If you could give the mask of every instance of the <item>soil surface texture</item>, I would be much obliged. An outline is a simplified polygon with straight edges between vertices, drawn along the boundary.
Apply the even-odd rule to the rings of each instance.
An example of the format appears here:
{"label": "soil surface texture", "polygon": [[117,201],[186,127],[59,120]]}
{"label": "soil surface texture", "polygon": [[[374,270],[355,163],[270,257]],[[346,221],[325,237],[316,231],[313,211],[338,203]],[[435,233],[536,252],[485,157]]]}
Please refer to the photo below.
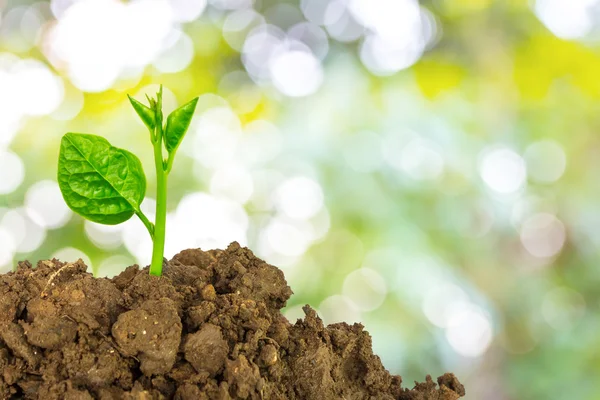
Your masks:
{"label": "soil surface texture", "polygon": [[410,390],[401,387],[401,378],[389,374],[371,348],[371,338],[360,324],[349,325],[342,323],[325,326],[314,310],[306,306],[304,319],[291,323],[279,312],[292,293],[280,270],[255,257],[251,251],[234,243],[225,250],[184,250],[165,264],[163,277],[153,277],[135,264],[111,279],[93,277],[83,262],[40,261],[35,269],[29,262],[20,262],[17,271],[0,276],[0,399],[86,400],[91,399],[178,399],[183,400],[224,399],[290,399],[455,400],[465,395],[465,389],[452,374],[446,374],[433,382],[430,377]]}

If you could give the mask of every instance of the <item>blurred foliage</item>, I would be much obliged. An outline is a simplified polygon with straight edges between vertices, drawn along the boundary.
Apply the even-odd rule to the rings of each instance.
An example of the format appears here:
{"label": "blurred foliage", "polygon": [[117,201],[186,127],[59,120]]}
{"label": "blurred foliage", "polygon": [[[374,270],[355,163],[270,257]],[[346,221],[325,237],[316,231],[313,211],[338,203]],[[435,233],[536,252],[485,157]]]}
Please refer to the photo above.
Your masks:
{"label": "blurred foliage", "polygon": [[[216,219],[193,218],[180,237],[194,237],[193,228],[225,231],[215,243],[241,239],[269,262],[282,267],[295,293],[288,305],[289,317],[299,316],[299,307],[309,302],[329,321],[361,321],[372,334],[375,349],[391,372],[402,374],[406,385],[417,379],[454,370],[467,387],[467,399],[598,399],[600,382],[591,378],[600,373],[599,308],[600,200],[600,153],[598,101],[600,94],[600,49],[594,28],[599,24],[596,1],[586,1],[594,27],[589,35],[568,39],[552,33],[533,11],[551,1],[501,0],[422,0],[420,8],[435,20],[435,35],[417,61],[388,74],[380,74],[361,59],[367,33],[348,43],[334,39],[329,30],[328,53],[320,65],[324,78],[317,90],[304,96],[287,96],[283,88],[247,74],[243,56],[225,39],[224,23],[232,12],[218,7],[236,1],[211,1],[200,18],[180,25],[193,44],[193,60],[182,70],[167,74],[151,65],[121,76],[107,89],[94,93],[79,89],[59,63],[50,61],[44,49],[44,32],[55,23],[50,12],[34,47],[17,50],[9,27],[0,31],[0,45],[5,52],[41,60],[62,80],[66,95],[83,93],[83,109],[73,118],[62,120],[50,115],[24,118],[14,139],[4,146],[19,156],[25,166],[24,180],[15,190],[0,196],[0,215],[23,206],[28,191],[37,181],[55,179],[59,139],[67,130],[104,135],[117,146],[135,151],[142,158],[148,178],[148,197],[154,197],[151,149],[143,126],[137,123],[124,94],[151,91],[160,82],[180,101],[202,94],[197,115],[199,130],[216,106],[233,110],[243,131],[239,136],[214,136],[214,151],[206,147],[200,130],[186,139],[187,159],[182,153],[171,175],[169,209],[175,213],[181,200],[195,193],[207,193],[218,201],[223,197],[212,177],[227,181],[229,175],[216,175],[224,165],[234,164],[251,177],[252,193],[247,199],[233,201],[249,219],[242,238],[226,230],[234,207]],[[139,257],[124,241],[110,248],[93,244],[80,217],[73,216],[65,226],[50,231],[36,250],[16,253],[13,259],[45,259],[66,247],[81,250],[99,274],[118,272],[98,270],[104,260],[119,254],[135,263]],[[285,205],[279,197],[283,183],[299,175],[319,184],[325,207],[303,219],[285,217],[285,210],[301,210],[314,199],[292,190]],[[253,6],[272,26],[305,19],[299,8],[311,2],[263,0]],[[253,123],[266,121],[274,135],[251,146]],[[3,7],[3,24],[12,9],[35,4],[30,1],[6,1]],[[285,3],[297,11],[281,14],[272,10]],[[243,159],[249,152],[265,161],[248,163]],[[231,179],[235,198],[244,180]],[[199,236],[193,244],[205,246],[213,239]],[[228,140],[234,137],[240,143],[230,155]],[[352,275],[363,266],[372,275]],[[201,158],[210,156],[216,160],[212,165]],[[167,236],[179,227],[175,221]],[[11,172],[1,171],[0,181]],[[306,79],[301,69],[296,78]]]}

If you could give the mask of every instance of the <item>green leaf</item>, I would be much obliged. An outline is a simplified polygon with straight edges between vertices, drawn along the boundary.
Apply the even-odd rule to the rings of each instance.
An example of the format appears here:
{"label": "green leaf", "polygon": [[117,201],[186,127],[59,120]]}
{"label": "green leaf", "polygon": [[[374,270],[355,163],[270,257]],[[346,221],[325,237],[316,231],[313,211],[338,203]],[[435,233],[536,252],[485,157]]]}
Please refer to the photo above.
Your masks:
{"label": "green leaf", "polygon": [[150,131],[154,131],[155,125],[155,114],[153,110],[140,102],[136,100],[132,97],[128,95],[129,100],[136,112]]}
{"label": "green leaf", "polygon": [[88,134],[68,133],[62,137],[59,157],[58,178],[59,187],[67,204],[72,210],[91,221],[109,225],[116,225],[129,219],[139,208],[145,196],[146,186],[146,180],[140,160],[133,154],[125,150],[114,147],[103,137]]}
{"label": "green leaf", "polygon": [[162,127],[163,119],[162,103],[163,93],[163,88],[162,84],[159,86],[159,90],[156,95],[156,99],[152,104],[155,111],[156,119],[156,123],[161,125]]}
{"label": "green leaf", "polygon": [[170,153],[176,150],[180,144],[188,129],[194,113],[198,101],[198,97],[189,102],[174,111],[168,116],[165,131],[165,146],[168,152]]}

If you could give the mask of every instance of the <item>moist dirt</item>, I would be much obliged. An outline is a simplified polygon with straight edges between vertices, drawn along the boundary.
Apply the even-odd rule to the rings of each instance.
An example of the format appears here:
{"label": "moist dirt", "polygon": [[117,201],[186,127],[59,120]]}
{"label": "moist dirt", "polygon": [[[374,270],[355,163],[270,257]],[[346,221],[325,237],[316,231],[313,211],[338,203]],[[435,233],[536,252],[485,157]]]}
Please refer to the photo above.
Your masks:
{"label": "moist dirt", "polygon": [[112,279],[92,277],[83,261],[64,263],[58,260],[40,261],[35,268],[28,262],[20,262],[17,271],[0,276],[0,399],[65,399],[69,400],[108,399],[304,399],[311,400],[346,399],[454,400],[464,396],[465,390],[453,374],[445,374],[434,382],[429,376],[411,389],[403,388],[400,376],[390,375],[377,356],[372,353],[371,338],[362,325],[341,323],[325,326],[314,310],[306,305],[304,319],[291,323],[279,312],[292,293],[280,270],[255,257],[250,250],[233,243],[225,250],[184,250],[164,265],[164,277],[153,277],[135,264]]}

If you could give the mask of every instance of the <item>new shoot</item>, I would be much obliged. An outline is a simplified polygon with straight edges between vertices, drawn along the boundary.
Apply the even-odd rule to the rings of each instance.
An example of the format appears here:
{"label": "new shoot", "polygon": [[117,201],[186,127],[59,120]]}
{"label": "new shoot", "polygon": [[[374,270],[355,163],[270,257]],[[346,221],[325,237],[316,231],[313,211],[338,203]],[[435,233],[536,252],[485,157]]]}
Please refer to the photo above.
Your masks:
{"label": "new shoot", "polygon": [[58,168],[58,182],[63,196],[68,206],[75,212],[93,222],[109,225],[117,225],[130,219],[134,214],[138,216],[147,229],[153,242],[153,249],[150,273],[159,277],[162,273],[166,227],[167,203],[167,183],[177,151],[188,129],[195,110],[198,97],[172,112],[163,124],[162,101],[162,85],[155,99],[148,97],[149,107],[129,96],[129,100],[136,112],[148,129],[153,147],[157,182],[155,223],[151,223],[140,207],[146,192],[146,178],[140,160],[132,152],[112,146],[104,137],[88,134],[68,133],[63,136],[60,149]]}

